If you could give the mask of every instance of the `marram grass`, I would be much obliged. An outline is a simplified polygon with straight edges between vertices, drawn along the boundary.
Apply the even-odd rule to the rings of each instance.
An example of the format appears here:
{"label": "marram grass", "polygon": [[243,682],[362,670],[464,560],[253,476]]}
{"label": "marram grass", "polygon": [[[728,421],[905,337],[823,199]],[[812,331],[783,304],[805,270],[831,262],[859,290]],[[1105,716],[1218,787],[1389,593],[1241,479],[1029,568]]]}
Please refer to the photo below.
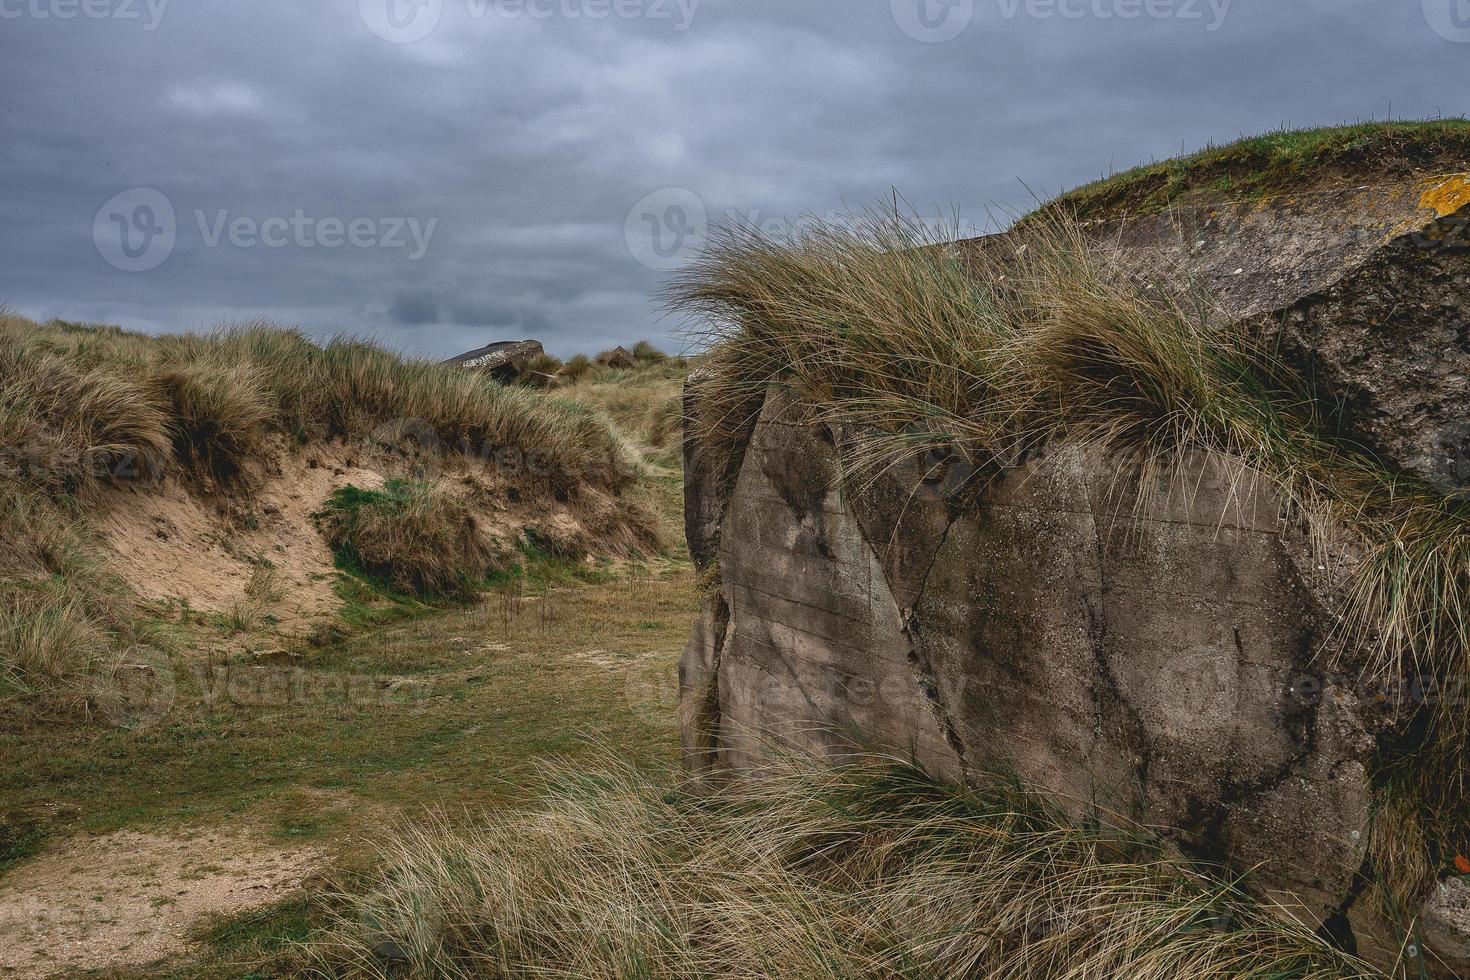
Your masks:
{"label": "marram grass", "polygon": [[[1470,508],[1380,465],[1360,448],[1329,437],[1324,411],[1305,381],[1258,339],[1217,311],[1201,289],[1124,272],[1065,218],[1039,216],[990,249],[952,242],[951,229],[873,209],[845,224],[811,224],[799,238],[775,239],[748,225],[725,230],[670,287],[670,305],[701,322],[696,335],[713,349],[704,371],[695,377],[693,425],[701,447],[718,462],[741,443],[771,384],[789,386],[823,421],[843,425],[846,476],[858,482],[898,463],[957,457],[971,464],[977,485],[1032,449],[1060,436],[1092,445],[1142,473],[1169,473],[1183,452],[1205,450],[1233,464],[1243,480],[1267,480],[1285,501],[1283,517],[1303,522],[1319,544],[1349,534],[1363,550],[1327,656],[1343,654],[1370,678],[1409,683],[1470,678]],[[1375,828],[1375,850],[1401,899],[1423,892],[1439,866],[1470,847],[1470,707],[1461,696],[1404,708],[1404,744],[1379,762],[1379,784],[1395,822]],[[1405,839],[1421,841],[1428,852],[1406,861]]]}
{"label": "marram grass", "polygon": [[57,323],[39,324],[0,311],[0,428],[8,467],[67,490],[121,475],[147,474],[182,463],[218,480],[235,479],[268,434],[282,434],[304,441],[337,437],[370,437],[384,428],[412,426],[418,439],[447,451],[486,455],[505,447],[538,457],[548,478],[569,487],[586,482],[622,487],[634,478],[631,466],[602,419],[584,406],[519,387],[497,384],[481,374],[401,356],[368,341],[340,338],[319,347],[294,330],[258,323],[201,335],[150,337],[110,328]]}
{"label": "marram grass", "polygon": [[1202,867],[1172,859],[1144,835],[1073,825],[1035,798],[1002,784],[978,791],[940,786],[903,764],[875,758],[836,768],[788,762],[714,791],[683,788],[612,761],[600,769],[553,769],[545,797],[529,811],[494,815],[467,831],[431,818],[392,836],[382,867],[363,893],[347,898],[339,923],[313,946],[320,976],[357,978],[555,978],[559,980],[858,980],[900,978],[1120,980],[1343,978],[1380,976],[1364,964],[1332,948],[1287,909],[1262,905]]}
{"label": "marram grass", "polygon": [[[58,322],[39,324],[0,310],[0,560],[8,572],[0,581],[0,714],[87,710],[90,682],[131,648],[162,643],[121,581],[105,572],[102,550],[84,521],[92,492],[107,486],[139,485],[166,476],[204,492],[217,488],[249,491],[250,465],[266,462],[267,439],[299,443],[350,438],[494,458],[511,449],[546,492],[575,495],[586,486],[618,491],[635,479],[634,461],[602,417],[583,405],[431,362],[406,359],[374,344],[345,338],[317,346],[297,331],[257,323],[205,335],[150,337],[117,329]],[[401,505],[366,508],[327,522],[337,544],[350,544],[362,561],[406,589],[466,591],[495,567],[495,556],[475,532],[465,507],[440,488],[411,494]]]}

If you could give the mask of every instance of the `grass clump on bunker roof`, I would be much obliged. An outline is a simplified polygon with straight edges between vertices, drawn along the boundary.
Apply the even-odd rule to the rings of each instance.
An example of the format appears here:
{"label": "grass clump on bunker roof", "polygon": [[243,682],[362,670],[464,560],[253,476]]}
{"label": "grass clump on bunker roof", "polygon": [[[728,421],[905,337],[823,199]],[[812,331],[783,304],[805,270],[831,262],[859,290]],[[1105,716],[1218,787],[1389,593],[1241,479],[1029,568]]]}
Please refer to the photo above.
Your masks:
{"label": "grass clump on bunker roof", "polygon": [[[877,208],[842,224],[814,224],[799,238],[777,240],[747,226],[725,230],[671,287],[671,304],[700,318],[712,352],[704,372],[694,378],[694,431],[705,452],[716,456],[739,444],[771,383],[791,387],[821,421],[843,425],[842,458],[848,478],[858,482],[904,462],[958,458],[972,466],[976,486],[1058,437],[1086,444],[1138,474],[1168,474],[1187,452],[1206,450],[1237,466],[1242,480],[1268,480],[1320,544],[1346,531],[1360,539],[1367,556],[1358,565],[1333,646],[1369,676],[1403,682],[1470,676],[1470,515],[1465,507],[1327,435],[1326,413],[1303,378],[1197,292],[1123,273],[1068,219],[1038,216],[1013,235],[1003,257],[952,243],[952,230]],[[1451,697],[1405,708],[1403,745],[1379,759],[1378,785],[1385,798],[1374,839],[1386,880],[1400,898],[1422,892],[1446,860],[1470,847],[1470,707]]]}
{"label": "grass clump on bunker roof", "polygon": [[1064,193],[1048,205],[1045,211],[1066,211],[1082,219],[1105,218],[1125,213],[1149,214],[1174,206],[1257,199],[1271,194],[1297,192],[1470,170],[1470,119],[1453,119],[1367,123],[1336,127],[1277,131],[1132,169]]}

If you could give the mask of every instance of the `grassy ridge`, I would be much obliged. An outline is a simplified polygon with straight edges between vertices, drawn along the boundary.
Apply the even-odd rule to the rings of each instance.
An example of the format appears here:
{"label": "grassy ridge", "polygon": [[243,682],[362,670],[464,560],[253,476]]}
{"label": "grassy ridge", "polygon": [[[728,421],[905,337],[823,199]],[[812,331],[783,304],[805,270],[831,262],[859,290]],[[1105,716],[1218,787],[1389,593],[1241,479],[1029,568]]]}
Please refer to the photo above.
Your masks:
{"label": "grassy ridge", "polygon": [[54,323],[43,326],[8,315],[0,319],[1,434],[14,468],[72,489],[84,481],[154,474],[177,463],[189,464],[218,479],[234,478],[268,432],[284,433],[304,442],[338,436],[372,436],[386,429],[414,426],[416,438],[450,450],[487,456],[503,446],[539,456],[549,478],[568,486],[588,481],[617,487],[633,476],[601,420],[583,407],[428,361],[405,359],[365,340],[339,339],[318,347],[296,331],[258,324],[208,335],[148,337],[119,330]]}
{"label": "grassy ridge", "polygon": [[1371,123],[1327,128],[1277,131],[1206,149],[1191,155],[1143,166],[1088,184],[1060,196],[1046,210],[1063,210],[1082,218],[1103,217],[1125,211],[1144,214],[1161,211],[1173,205],[1254,199],[1275,193],[1309,190],[1320,187],[1470,170],[1470,119],[1452,119]]}
{"label": "grassy ridge", "polygon": [[[674,305],[704,317],[714,352],[700,380],[694,423],[705,451],[718,454],[737,442],[770,383],[792,386],[825,420],[845,427],[845,464],[856,481],[902,461],[963,460],[973,468],[973,490],[1036,447],[1061,437],[1089,444],[1127,470],[1166,474],[1185,451],[1206,450],[1270,482],[1320,540],[1347,530],[1360,538],[1369,556],[1358,566],[1338,637],[1341,650],[1367,654],[1366,675],[1404,682],[1470,676],[1470,511],[1324,434],[1323,412],[1303,380],[1199,296],[1121,274],[1068,221],[1034,219],[1005,260],[976,258],[969,249],[950,246],[947,231],[876,210],[845,226],[820,226],[798,240],[774,240],[749,227],[728,231],[672,287]],[[1403,742],[1379,760],[1381,810],[1373,841],[1383,875],[1405,903],[1470,843],[1470,708],[1459,698],[1403,705]]]}
{"label": "grassy ridge", "polygon": [[336,977],[437,977],[656,978],[660,980],[996,977],[1067,978],[1344,978],[1377,976],[1367,966],[1330,948],[1305,925],[1259,906],[1203,869],[1170,859],[1145,837],[1071,825],[1036,799],[1004,785],[974,791],[940,786],[904,766],[879,760],[835,769],[789,765],[712,793],[683,789],[624,765],[554,770],[546,796],[527,812],[495,816],[469,833],[421,823],[395,837],[373,891],[349,899],[336,930],[313,944],[325,975]]}

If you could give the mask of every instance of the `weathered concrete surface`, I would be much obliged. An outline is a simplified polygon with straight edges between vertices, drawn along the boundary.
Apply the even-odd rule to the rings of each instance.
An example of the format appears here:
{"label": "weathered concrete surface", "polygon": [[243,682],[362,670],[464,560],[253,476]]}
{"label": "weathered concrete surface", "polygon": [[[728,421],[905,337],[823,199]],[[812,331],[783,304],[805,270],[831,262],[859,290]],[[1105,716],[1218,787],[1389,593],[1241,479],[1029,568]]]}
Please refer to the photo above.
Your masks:
{"label": "weathered concrete surface", "polygon": [[[702,572],[715,560],[724,512],[745,452],[743,445],[728,458],[705,450],[691,427],[686,424],[682,447],[684,480],[685,484],[684,507],[685,536],[693,561]],[[695,418],[698,411],[698,387],[704,376],[702,368],[692,373],[686,381],[682,397],[682,416],[686,421]]]}
{"label": "weathered concrete surface", "polygon": [[1470,976],[1470,883],[1457,879],[1439,883],[1423,910],[1422,929],[1427,944],[1447,968],[1457,977]]}
{"label": "weathered concrete surface", "polygon": [[[1331,686],[1296,696],[1293,682],[1318,673],[1312,662],[1325,621],[1320,594],[1326,590],[1303,540],[1281,531],[1276,500],[1238,490],[1239,476],[1204,458],[1173,487],[1133,488],[1100,462],[1066,450],[1031,460],[998,481],[955,516],[939,482],[918,480],[905,493],[893,482],[844,491],[837,477],[835,449],[824,427],[805,423],[786,395],[774,394],[757,426],[728,505],[718,552],[728,620],[713,667],[711,630],[702,624],[685,663],[690,676],[717,674],[720,764],[739,768],[757,763],[771,740],[823,756],[868,748],[908,755],[942,776],[1012,773],[1081,814],[1096,809],[1170,829],[1185,850],[1243,869],[1268,864],[1262,880],[1293,892],[1326,918],[1346,903],[1361,864],[1370,791],[1365,765],[1375,745],[1352,693]],[[1135,513],[1131,497],[1140,492],[1153,503]]]}
{"label": "weathered concrete surface", "polygon": [[[719,550],[722,602],[728,606],[729,625],[718,653],[718,723],[720,763],[737,768],[755,763],[775,746],[832,757],[879,745],[908,755],[939,774],[959,776],[959,762],[924,691],[899,609],[873,551],[834,488],[833,449],[821,429],[805,424],[782,395],[770,398],[747,451],[724,518]],[[686,659],[686,680],[705,673],[714,650],[703,627]],[[696,715],[705,693],[692,684],[684,689],[690,715]]]}
{"label": "weathered concrete surface", "polygon": [[718,688],[722,652],[729,639],[730,617],[728,606],[720,592],[715,592],[703,605],[693,633],[679,664],[681,746],[684,765],[691,773],[702,774],[713,770],[719,765],[721,713]]}
{"label": "weathered concrete surface", "polygon": [[974,510],[955,519],[936,558],[915,612],[917,646],[931,667],[970,768],[1013,773],[1082,815],[1094,806],[1165,830],[1187,851],[1242,870],[1264,864],[1262,882],[1291,891],[1325,918],[1345,904],[1362,861],[1370,792],[1366,764],[1375,744],[1352,692],[1335,687],[1294,694],[1298,679],[1318,674],[1313,659],[1328,621],[1322,607],[1331,586],[1317,571],[1304,541],[1277,520],[1278,503],[1263,492],[1250,493],[1217,461],[1201,456],[1177,474],[1173,486],[1134,487],[1101,461],[1064,449],[1029,461],[995,482]]}
{"label": "weathered concrete surface", "polygon": [[[835,757],[859,747],[907,755],[948,779],[975,779],[997,770],[1012,772],[1078,813],[1104,811],[1159,827],[1184,850],[1254,874],[1258,886],[1292,895],[1343,936],[1374,921],[1361,901],[1370,792],[1367,768],[1388,720],[1327,677],[1315,658],[1341,597],[1298,530],[1283,520],[1266,483],[1205,457],[1187,460],[1167,486],[1139,487],[1113,466],[1062,444],[982,483],[943,465],[895,470],[861,486],[844,480],[836,463],[845,432],[809,421],[788,396],[771,394],[743,454],[686,472],[686,515],[691,551],[723,580],[685,659],[686,752],[699,768],[752,766],[776,743]],[[1451,493],[1465,487],[1455,441],[1470,421],[1470,342],[1459,344],[1470,310],[1470,255],[1454,239],[1470,211],[1470,182],[1448,180],[1116,222],[1092,229],[1142,270],[1204,280],[1226,309],[1271,337],[1341,400],[1341,423],[1387,460]],[[1446,962],[1465,938],[1447,904],[1424,939]],[[1398,936],[1362,935],[1364,949],[1398,949]],[[1000,235],[978,246],[1004,250]]]}
{"label": "weathered concrete surface", "polygon": [[597,360],[599,364],[617,369],[631,369],[637,366],[637,358],[623,346],[619,346],[598,355]]}
{"label": "weathered concrete surface", "polygon": [[[1470,295],[1470,173],[1381,185],[1292,195],[1251,202],[1094,222],[1087,229],[1096,241],[1114,246],[1125,263],[1148,275],[1176,282],[1196,282],[1208,290],[1229,316],[1246,322],[1315,380],[1342,409],[1338,423],[1390,465],[1424,479],[1443,492],[1470,492]],[[1006,233],[974,241],[978,249],[1003,256],[1011,238]]]}

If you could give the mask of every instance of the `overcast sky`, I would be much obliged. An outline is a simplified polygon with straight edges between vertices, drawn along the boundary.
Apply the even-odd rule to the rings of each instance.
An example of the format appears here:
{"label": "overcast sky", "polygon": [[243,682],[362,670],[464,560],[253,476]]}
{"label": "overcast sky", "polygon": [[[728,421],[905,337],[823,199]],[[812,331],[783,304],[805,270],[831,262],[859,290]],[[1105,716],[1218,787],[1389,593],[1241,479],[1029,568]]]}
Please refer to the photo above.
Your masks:
{"label": "overcast sky", "polygon": [[0,0],[0,302],[30,317],[110,322],[151,331],[193,330],[259,317],[299,325],[315,335],[365,333],[417,354],[445,356],[500,338],[536,337],[560,355],[648,337],[667,343],[677,324],[659,320],[654,295],[668,270],[687,258],[705,222],[742,215],[771,224],[858,206],[897,190],[917,206],[958,212],[983,230],[990,215],[1124,167],[1267,128],[1470,112],[1470,0],[247,0]]}

